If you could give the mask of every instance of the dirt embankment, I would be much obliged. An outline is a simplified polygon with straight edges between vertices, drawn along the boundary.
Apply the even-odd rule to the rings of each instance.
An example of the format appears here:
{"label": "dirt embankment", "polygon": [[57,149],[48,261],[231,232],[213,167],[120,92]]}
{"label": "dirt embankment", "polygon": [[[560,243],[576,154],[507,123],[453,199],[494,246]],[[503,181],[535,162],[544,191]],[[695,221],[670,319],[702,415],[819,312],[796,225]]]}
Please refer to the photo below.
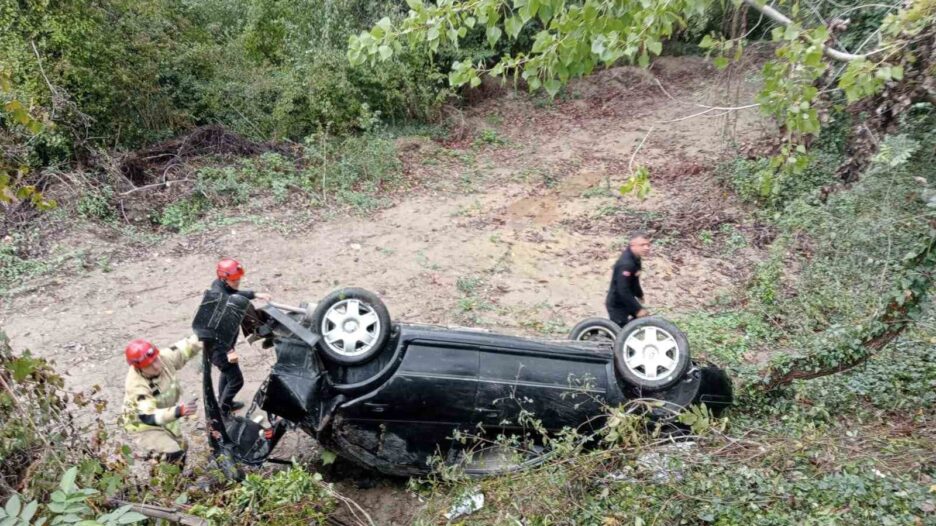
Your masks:
{"label": "dirt embankment", "polygon": [[[764,231],[717,181],[714,171],[728,139],[757,136],[765,125],[753,110],[712,117],[718,112],[686,118],[705,109],[697,104],[730,106],[723,77],[695,58],[657,60],[653,70],[666,92],[645,71],[617,67],[572,84],[567,98],[545,107],[541,98],[506,92],[464,111],[464,122],[474,132],[449,147],[418,141],[400,143],[408,177],[421,183],[417,190],[371,218],[340,215],[284,235],[268,227],[241,224],[190,237],[176,236],[147,251],[114,263],[108,272],[96,271],[77,277],[55,277],[42,287],[7,301],[0,313],[0,324],[15,346],[54,360],[72,386],[100,385],[112,411],[119,407],[126,367],[120,351],[127,340],[142,336],[164,346],[186,335],[202,291],[211,283],[214,262],[221,256],[236,256],[247,266],[246,286],[269,292],[281,302],[313,301],[340,285],[356,285],[378,291],[396,320],[479,325],[514,333],[562,332],[583,317],[602,315],[609,270],[629,230],[644,229],[654,234],[657,246],[645,266],[644,287],[650,309],[663,313],[703,308],[719,295],[730,293],[761,254]],[[243,398],[260,384],[273,361],[270,353],[241,343],[242,366],[248,379]],[[649,165],[653,190],[645,200],[614,194],[635,164]],[[406,523],[410,505],[393,507],[380,524]],[[384,509],[381,489],[355,492],[358,499]],[[182,375],[188,386],[198,384],[194,365]],[[742,101],[754,88],[739,79]],[[392,484],[389,489],[403,499],[402,489]],[[732,238],[731,247],[711,241]],[[83,229],[84,243],[97,242]]]}

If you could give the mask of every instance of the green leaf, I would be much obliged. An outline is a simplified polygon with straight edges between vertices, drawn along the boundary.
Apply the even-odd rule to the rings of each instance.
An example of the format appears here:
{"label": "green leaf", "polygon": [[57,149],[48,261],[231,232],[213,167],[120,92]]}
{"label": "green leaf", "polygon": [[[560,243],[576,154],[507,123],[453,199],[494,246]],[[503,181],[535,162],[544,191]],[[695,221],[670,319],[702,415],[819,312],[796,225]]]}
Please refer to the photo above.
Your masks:
{"label": "green leaf", "polygon": [[813,30],[811,35],[813,40],[818,43],[824,43],[829,38],[829,34],[828,29],[824,26],[820,25]]}
{"label": "green leaf", "polygon": [[378,49],[379,57],[380,55],[381,60],[385,61],[392,57],[393,53],[392,49],[387,45],[381,45]]}
{"label": "green leaf", "polygon": [[38,509],[38,501],[34,500],[28,503],[24,509],[21,513],[21,519],[28,522],[33,518]]}
{"label": "green leaf", "polygon": [[473,16],[469,16],[465,18],[463,22],[465,26],[469,28],[473,28],[475,26],[476,20]]}
{"label": "green leaf", "polygon": [[899,81],[903,79],[904,71],[903,67],[898,65],[891,68],[891,74],[892,78]]}
{"label": "green leaf", "polygon": [[488,44],[492,47],[497,43],[501,36],[502,32],[500,28],[496,26],[491,26],[487,28],[486,35]]}
{"label": "green leaf", "polygon": [[[15,382],[21,382],[31,375],[36,369],[38,362],[35,360],[25,356],[14,359],[8,364],[8,369],[11,373]],[[19,190],[30,192],[35,187],[25,186]],[[18,195],[18,198],[23,199],[29,196],[27,195]]]}
{"label": "green leaf", "polygon": [[20,124],[25,126],[29,124],[32,120],[28,113],[24,110],[13,111],[12,113],[14,120]]}
{"label": "green leaf", "polygon": [[551,96],[549,97],[554,97],[559,91],[561,87],[561,83],[555,79],[549,79],[544,82],[544,87],[547,92]]}
{"label": "green leaf", "polygon": [[722,56],[714,58],[713,63],[718,70],[724,70],[729,64],[729,58]]}
{"label": "green leaf", "polygon": [[649,57],[645,50],[639,57],[638,59],[638,63],[642,68],[646,68],[649,64]]}
{"label": "green leaf", "polygon": [[337,459],[337,455],[333,452],[328,450],[323,450],[321,454],[321,460],[323,465],[329,465],[333,463]]}
{"label": "green leaf", "polygon": [[386,33],[392,32],[392,23],[389,17],[384,17],[375,25],[382,29]]}
{"label": "green leaf", "polygon": [[538,13],[540,19],[544,25],[549,23],[553,16],[553,8],[549,5],[544,4],[539,6]]}
{"label": "green leaf", "polygon": [[74,492],[76,488],[75,484],[75,480],[77,475],[77,467],[73,466],[64,473],[59,486],[62,491],[66,494]]}
{"label": "green leaf", "polygon": [[130,511],[123,515],[118,519],[117,524],[130,524],[147,520],[147,517],[141,514],[136,512]]}
{"label": "green leaf", "polygon": [[438,26],[433,26],[428,29],[427,34],[427,40],[431,42],[439,39],[440,34]]}
{"label": "green leaf", "polygon": [[13,494],[9,499],[6,504],[4,509],[7,515],[11,517],[17,517],[21,510],[21,503],[19,495]]}
{"label": "green leaf", "polygon": [[804,64],[807,66],[815,68],[822,68],[822,53],[821,48],[817,48],[817,49],[808,53],[805,57]]}
{"label": "green leaf", "polygon": [[511,16],[505,20],[504,25],[508,35],[515,39],[518,35],[524,25],[522,20],[516,16]]}
{"label": "green leaf", "polygon": [[660,55],[662,51],[662,43],[658,41],[647,41],[647,47],[650,52],[656,55]]}
{"label": "green leaf", "polygon": [[597,35],[592,41],[591,48],[591,52],[596,55],[601,56],[605,49],[605,40],[603,35]]}
{"label": "green leaf", "polygon": [[407,4],[409,8],[415,11],[420,11],[423,6],[423,2],[420,0],[406,0]]}

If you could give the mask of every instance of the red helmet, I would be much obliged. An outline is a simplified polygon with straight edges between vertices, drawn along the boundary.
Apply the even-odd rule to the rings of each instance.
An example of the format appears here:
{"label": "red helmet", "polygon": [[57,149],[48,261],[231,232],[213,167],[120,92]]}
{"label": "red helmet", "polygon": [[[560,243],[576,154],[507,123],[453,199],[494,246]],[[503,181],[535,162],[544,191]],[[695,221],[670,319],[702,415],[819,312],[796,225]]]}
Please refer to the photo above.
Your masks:
{"label": "red helmet", "polygon": [[139,369],[145,368],[154,362],[159,355],[159,350],[153,344],[146,340],[141,339],[137,339],[130,342],[125,349],[125,356],[128,364]]}
{"label": "red helmet", "polygon": [[216,268],[216,273],[218,278],[224,280],[236,281],[243,277],[245,272],[243,267],[237,260],[226,258],[219,261]]}

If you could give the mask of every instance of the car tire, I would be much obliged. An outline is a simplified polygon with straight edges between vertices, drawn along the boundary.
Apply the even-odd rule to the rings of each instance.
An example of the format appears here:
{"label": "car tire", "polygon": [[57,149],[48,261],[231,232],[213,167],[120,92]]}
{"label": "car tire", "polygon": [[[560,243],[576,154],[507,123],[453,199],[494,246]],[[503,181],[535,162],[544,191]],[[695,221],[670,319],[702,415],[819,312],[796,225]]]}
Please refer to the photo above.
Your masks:
{"label": "car tire", "polygon": [[321,340],[318,344],[319,349],[329,361],[344,365],[355,365],[365,363],[379,353],[386,342],[391,331],[391,319],[385,304],[372,292],[359,288],[342,288],[331,293],[318,303],[311,316],[311,330],[321,336]]}
{"label": "car tire", "polygon": [[612,343],[614,342],[621,329],[619,325],[608,319],[595,317],[585,319],[574,326],[569,335],[569,339],[575,341],[606,341]]}
{"label": "car tire", "polygon": [[688,340],[683,332],[670,322],[658,317],[645,317],[633,320],[623,327],[619,333],[614,345],[614,361],[617,372],[627,384],[642,391],[658,391],[666,389],[679,382],[689,369],[691,364]]}

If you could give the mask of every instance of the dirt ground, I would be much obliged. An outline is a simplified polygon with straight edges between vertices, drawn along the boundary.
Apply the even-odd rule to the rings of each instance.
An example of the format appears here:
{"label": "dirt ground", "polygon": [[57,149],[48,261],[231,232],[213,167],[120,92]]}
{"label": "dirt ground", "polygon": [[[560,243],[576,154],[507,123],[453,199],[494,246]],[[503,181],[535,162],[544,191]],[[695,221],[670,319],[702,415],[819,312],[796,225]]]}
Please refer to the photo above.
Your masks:
{"label": "dirt ground", "polygon": [[[755,86],[742,75],[726,86],[725,77],[695,58],[658,59],[649,74],[633,68],[615,68],[571,84],[569,96],[545,107],[541,98],[505,91],[464,110],[464,123],[474,132],[461,142],[444,145],[416,139],[399,144],[407,175],[420,184],[390,207],[370,217],[340,214],[286,235],[271,227],[240,224],[197,236],[175,236],[143,254],[114,262],[108,272],[97,270],[72,279],[52,278],[40,287],[4,302],[0,322],[15,347],[54,360],[73,388],[99,384],[112,412],[120,405],[126,368],[121,350],[128,340],[145,336],[163,347],[186,335],[203,290],[211,283],[215,261],[224,255],[238,258],[247,267],[246,287],[269,292],[281,303],[313,301],[340,286],[361,286],[378,292],[396,320],[483,326],[505,332],[523,334],[560,334],[584,317],[605,315],[603,305],[610,269],[630,229],[649,229],[658,241],[645,266],[643,282],[650,310],[665,314],[703,308],[721,294],[730,294],[758,258],[757,225],[716,179],[715,168],[730,140],[757,137],[767,128],[755,108],[726,114],[719,110],[686,119],[710,106],[746,105]],[[370,490],[343,488],[381,524],[405,524],[419,503],[396,482],[385,482]],[[250,397],[273,363],[270,352],[239,343],[247,384],[241,398]],[[634,164],[649,165],[653,190],[645,200],[614,194]],[[748,242],[729,253],[699,242],[707,232],[722,232],[725,224]],[[196,391],[197,366],[186,369],[182,378]],[[661,91],[652,75],[667,89]]]}

